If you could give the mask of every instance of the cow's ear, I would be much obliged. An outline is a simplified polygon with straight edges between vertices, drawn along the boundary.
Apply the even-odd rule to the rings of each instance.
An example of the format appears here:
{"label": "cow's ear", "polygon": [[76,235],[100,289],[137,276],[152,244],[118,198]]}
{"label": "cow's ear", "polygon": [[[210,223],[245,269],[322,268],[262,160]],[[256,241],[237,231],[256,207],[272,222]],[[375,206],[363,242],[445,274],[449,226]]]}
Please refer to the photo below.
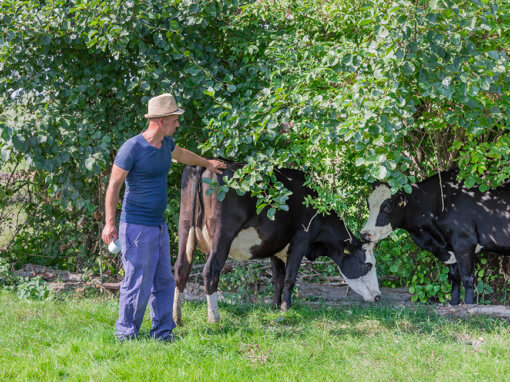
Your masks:
{"label": "cow's ear", "polygon": [[378,181],[375,182],[371,184],[372,190],[375,190],[379,185],[383,184],[382,182]]}
{"label": "cow's ear", "polygon": [[398,206],[401,207],[405,207],[407,204],[407,197],[405,196],[400,196],[398,200]]}

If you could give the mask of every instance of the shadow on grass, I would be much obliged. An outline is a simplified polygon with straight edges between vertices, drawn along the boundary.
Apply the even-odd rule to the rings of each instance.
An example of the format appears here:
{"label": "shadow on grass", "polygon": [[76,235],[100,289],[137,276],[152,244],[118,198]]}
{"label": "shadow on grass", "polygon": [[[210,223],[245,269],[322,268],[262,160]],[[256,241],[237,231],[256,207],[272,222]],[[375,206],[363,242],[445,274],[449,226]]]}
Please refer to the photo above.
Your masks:
{"label": "shadow on grass", "polygon": [[443,317],[437,314],[431,306],[401,307],[397,308],[392,306],[380,304],[364,304],[344,306],[330,306],[323,304],[311,307],[297,301],[290,310],[284,314],[269,304],[257,304],[246,302],[235,304],[219,302],[221,320],[220,324],[207,324],[206,302],[187,302],[194,312],[193,322],[187,322],[187,317],[183,317],[185,323],[184,330],[199,330],[208,335],[229,335],[241,333],[248,336],[258,334],[263,329],[268,335],[278,338],[294,338],[308,335],[312,330],[324,330],[330,336],[366,338],[376,336],[383,332],[389,332],[403,336],[414,335],[431,337],[444,342],[458,342],[458,332],[463,331],[480,335],[492,333],[509,328],[508,322],[502,319],[483,316],[475,316],[464,319]]}

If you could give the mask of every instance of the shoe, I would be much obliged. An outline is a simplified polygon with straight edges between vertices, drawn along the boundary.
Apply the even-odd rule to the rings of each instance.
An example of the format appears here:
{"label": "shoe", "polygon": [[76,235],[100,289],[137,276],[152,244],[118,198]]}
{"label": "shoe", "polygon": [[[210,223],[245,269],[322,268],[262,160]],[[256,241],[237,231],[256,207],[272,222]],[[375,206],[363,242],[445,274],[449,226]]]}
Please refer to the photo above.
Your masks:
{"label": "shoe", "polygon": [[128,341],[136,339],[136,335],[132,334],[124,336],[117,336],[118,340],[122,343]]}
{"label": "shoe", "polygon": [[156,338],[156,342],[157,341],[168,343],[171,343],[175,341],[175,337],[174,334],[173,334],[169,333],[171,334],[166,335],[163,337]]}

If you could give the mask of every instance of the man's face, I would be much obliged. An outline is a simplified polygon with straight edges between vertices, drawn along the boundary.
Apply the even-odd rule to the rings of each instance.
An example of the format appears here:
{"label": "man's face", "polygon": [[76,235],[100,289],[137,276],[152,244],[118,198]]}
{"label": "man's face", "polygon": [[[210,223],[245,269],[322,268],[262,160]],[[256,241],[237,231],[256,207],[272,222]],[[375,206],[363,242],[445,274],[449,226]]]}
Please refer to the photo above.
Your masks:
{"label": "man's face", "polygon": [[161,118],[161,127],[163,131],[165,136],[173,136],[176,130],[179,125],[178,118],[180,117],[177,115],[172,115],[170,116]]}

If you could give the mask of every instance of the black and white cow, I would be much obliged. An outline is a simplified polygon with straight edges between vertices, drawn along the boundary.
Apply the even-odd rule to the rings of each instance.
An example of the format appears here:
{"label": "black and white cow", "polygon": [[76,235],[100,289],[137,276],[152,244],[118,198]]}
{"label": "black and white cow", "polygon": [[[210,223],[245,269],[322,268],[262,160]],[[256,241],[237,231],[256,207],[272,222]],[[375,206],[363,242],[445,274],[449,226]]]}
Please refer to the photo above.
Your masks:
{"label": "black and white cow", "polygon": [[441,179],[436,175],[414,185],[412,193],[399,192],[391,196],[389,187],[384,184],[378,185],[368,199],[370,216],[360,235],[364,240],[375,243],[387,237],[394,229],[401,228],[407,230],[418,246],[435,254],[440,260],[449,265],[449,278],[452,284],[451,305],[457,305],[460,301],[460,281],[465,288],[465,303],[470,304],[474,303],[474,276],[475,254],[483,250],[510,255],[510,185],[508,181],[500,187],[483,193],[477,188],[466,189],[463,182],[457,180],[458,169],[441,173]]}
{"label": "black and white cow", "polygon": [[174,306],[174,321],[181,323],[181,307],[182,295],[189,275],[196,246],[208,255],[203,273],[208,307],[208,322],[218,322],[217,289],[220,273],[228,257],[243,260],[271,257],[273,275],[272,280],[275,291],[273,303],[284,311],[291,307],[291,294],[303,256],[313,260],[320,256],[327,256],[333,259],[350,287],[368,301],[378,301],[380,294],[371,244],[363,244],[348,232],[342,220],[334,216],[322,216],[313,209],[303,206],[303,200],[311,191],[303,186],[305,179],[302,172],[289,169],[275,170],[275,175],[292,193],[288,201],[289,211],[277,211],[274,220],[269,220],[264,209],[259,216],[256,212],[256,199],[248,195],[240,196],[235,191],[229,191],[223,201],[217,201],[216,192],[207,196],[208,185],[203,184],[203,178],[210,178],[223,185],[222,176],[231,176],[240,164],[230,163],[221,177],[199,167],[186,167],[182,175],[178,257],[175,266],[175,276],[176,284]]}

